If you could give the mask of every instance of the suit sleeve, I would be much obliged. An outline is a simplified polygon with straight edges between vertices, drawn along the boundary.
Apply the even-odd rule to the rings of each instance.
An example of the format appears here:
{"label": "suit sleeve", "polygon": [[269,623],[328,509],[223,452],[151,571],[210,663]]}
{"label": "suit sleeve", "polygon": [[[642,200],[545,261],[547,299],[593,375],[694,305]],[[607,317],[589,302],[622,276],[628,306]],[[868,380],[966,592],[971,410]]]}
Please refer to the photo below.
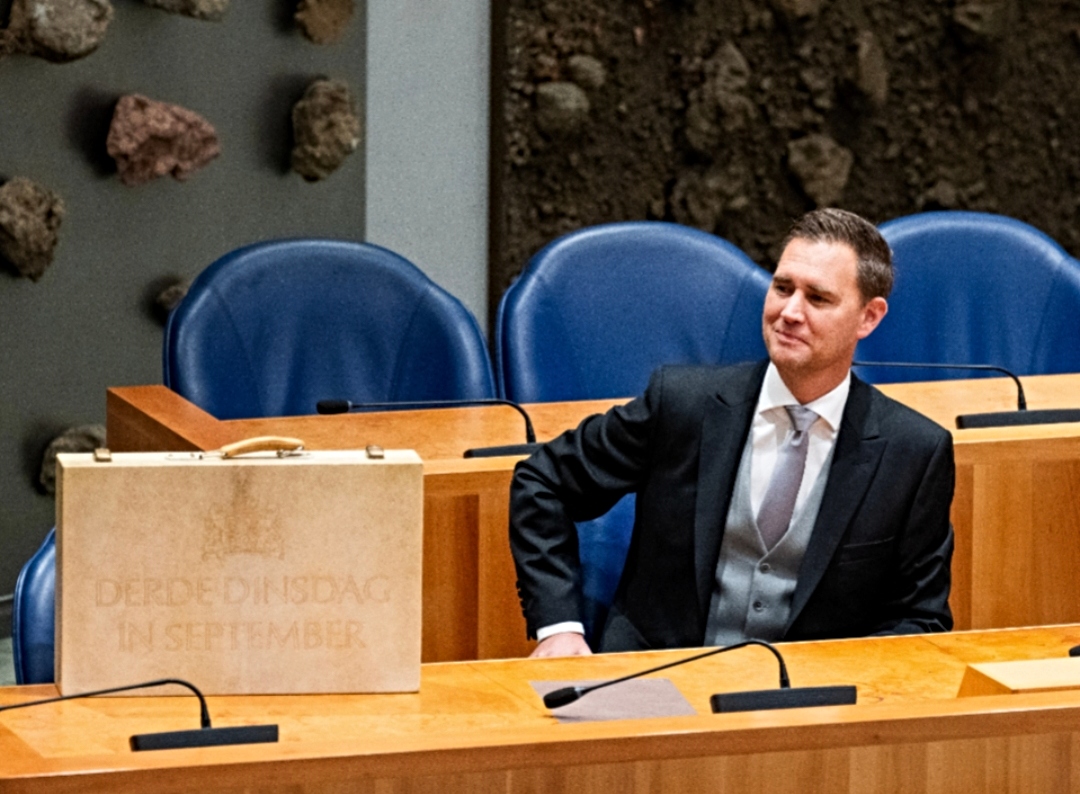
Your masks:
{"label": "suit sleeve", "polygon": [[951,579],[951,563],[954,541],[949,515],[955,484],[955,470],[951,435],[944,431],[942,437],[931,455],[913,501],[898,547],[898,570],[894,598],[886,610],[887,620],[875,630],[875,634],[902,634],[949,631],[954,622],[948,602]]}
{"label": "suit sleeve", "polygon": [[541,627],[567,621],[581,621],[581,575],[575,522],[593,519],[607,512],[622,496],[636,490],[645,475],[664,373],[655,372],[644,396],[601,415],[589,416],[575,429],[562,434],[516,466],[510,492],[510,540],[517,573],[518,590],[530,638]]}

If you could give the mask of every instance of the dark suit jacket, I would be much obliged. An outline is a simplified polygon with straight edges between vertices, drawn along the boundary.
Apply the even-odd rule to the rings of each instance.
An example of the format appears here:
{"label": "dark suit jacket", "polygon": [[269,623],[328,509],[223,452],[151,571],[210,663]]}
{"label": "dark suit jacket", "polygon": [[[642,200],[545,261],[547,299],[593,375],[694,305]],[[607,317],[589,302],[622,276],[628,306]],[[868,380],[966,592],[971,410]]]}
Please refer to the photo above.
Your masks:
{"label": "dark suit jacket", "polygon": [[[742,450],[747,440],[767,362],[729,367],[665,367],[654,373],[644,396],[602,415],[590,417],[517,465],[511,491],[511,538],[522,604],[531,637],[539,627],[581,618],[580,575],[574,522],[601,516],[625,493],[637,492],[637,515],[625,569],[597,646],[607,651],[702,645],[725,523]],[[784,639],[790,640],[949,630],[953,620],[947,603],[953,542],[949,513],[954,484],[952,439],[946,430],[853,377],[819,514],[800,569]]]}

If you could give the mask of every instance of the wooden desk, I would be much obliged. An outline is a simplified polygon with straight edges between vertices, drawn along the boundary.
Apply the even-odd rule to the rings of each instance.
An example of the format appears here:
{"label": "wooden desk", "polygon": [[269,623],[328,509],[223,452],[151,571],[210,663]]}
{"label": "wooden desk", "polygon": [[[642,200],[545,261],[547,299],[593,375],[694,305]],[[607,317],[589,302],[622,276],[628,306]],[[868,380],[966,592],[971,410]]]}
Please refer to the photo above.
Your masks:
{"label": "wooden desk", "polygon": [[[958,628],[988,628],[1065,623],[1080,620],[1080,459],[1080,423],[960,430],[955,430],[955,415],[1016,409],[1016,386],[1008,378],[887,385],[880,390],[935,420],[953,432],[957,476],[952,515],[956,536],[951,604]],[[1022,377],[1030,409],[1080,407],[1080,374]]]}
{"label": "wooden desk", "polygon": [[[427,665],[423,670],[421,692],[409,695],[222,697],[208,699],[215,726],[277,722],[282,739],[275,745],[131,753],[126,745],[130,734],[196,727],[197,705],[192,697],[99,698],[0,713],[0,791],[10,794],[85,792],[380,792],[453,792],[520,794],[531,792],[829,792],[1062,792],[1080,790],[1080,691],[956,698],[967,663],[1062,657],[1080,638],[1080,625],[1034,629],[782,644],[794,686],[856,683],[860,702],[854,706],[718,715],[708,713],[711,693],[774,687],[777,669],[764,650],[744,649],[664,672],[698,712],[693,716],[558,725],[531,689],[529,681],[604,679],[690,655],[688,650],[559,660],[514,660]],[[0,705],[54,695],[50,686],[0,688]]]}
{"label": "wooden desk", "polygon": [[[425,460],[425,563],[424,595],[424,661],[521,656],[529,651],[517,599],[507,537],[507,495],[514,458],[461,459],[466,448],[520,442],[523,436],[521,418],[511,408],[495,407],[219,421],[160,385],[109,389],[107,404],[108,444],[115,450],[210,449],[249,436],[273,433],[303,437],[311,448],[359,448],[369,443],[416,449]],[[1080,424],[962,430],[953,429],[956,414],[1015,408],[1015,386],[1008,378],[887,385],[881,390],[953,430],[957,466],[957,488],[952,514],[957,539],[951,603],[958,629],[1080,622]],[[549,439],[586,417],[622,400],[527,405],[541,440]],[[1079,374],[1023,378],[1031,409],[1080,406]]]}
{"label": "wooden desk", "polygon": [[[424,561],[422,659],[429,662],[524,656],[531,650],[520,609],[508,539],[508,493],[515,457],[462,459],[465,449],[524,442],[524,422],[514,409],[504,406],[220,421],[163,386],[109,388],[107,396],[107,444],[115,451],[209,450],[252,436],[281,435],[300,437],[310,449],[362,448],[373,443],[388,448],[414,448],[424,460]],[[590,413],[604,411],[617,400],[528,406],[538,439],[549,440]]]}

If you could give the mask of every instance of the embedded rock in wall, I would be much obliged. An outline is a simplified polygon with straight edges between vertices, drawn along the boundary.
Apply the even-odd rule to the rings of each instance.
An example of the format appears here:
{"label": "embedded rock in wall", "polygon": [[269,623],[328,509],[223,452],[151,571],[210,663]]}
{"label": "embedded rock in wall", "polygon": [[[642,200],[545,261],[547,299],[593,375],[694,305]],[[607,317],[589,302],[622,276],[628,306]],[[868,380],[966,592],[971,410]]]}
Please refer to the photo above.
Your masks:
{"label": "embedded rock in wall", "polygon": [[13,0],[10,10],[8,27],[0,33],[0,55],[22,53],[38,56],[56,62],[67,62],[89,55],[101,44],[114,13],[110,0]]}
{"label": "embedded rock in wall", "polygon": [[788,143],[788,167],[799,179],[805,192],[819,207],[832,205],[839,200],[847,183],[854,160],[853,154],[830,137],[820,134],[813,134]]}
{"label": "embedded rock in wall", "polygon": [[52,262],[54,251],[58,241],[58,231],[65,213],[63,201],[55,193],[25,178],[15,178],[0,187],[0,256],[10,262],[21,275],[35,281],[39,279]]}
{"label": "embedded rock in wall", "polygon": [[147,284],[142,294],[141,306],[146,316],[163,326],[167,324],[171,312],[182,302],[190,287],[190,280],[173,273],[162,275],[153,279]]}
{"label": "embedded rock in wall", "polygon": [[337,80],[320,80],[311,84],[293,108],[294,147],[291,154],[291,168],[308,181],[317,181],[327,177],[341,166],[347,157],[358,148],[361,138],[361,126],[355,110],[355,105],[347,84]]}
{"label": "embedded rock in wall", "polygon": [[573,82],[587,90],[596,90],[602,87],[606,80],[606,70],[603,64],[595,57],[584,54],[576,54],[567,59],[567,67]]}
{"label": "embedded rock in wall", "polygon": [[173,275],[157,282],[150,309],[153,317],[164,326],[167,322],[170,314],[182,301],[190,288],[190,281]]}
{"label": "embedded rock in wall", "polygon": [[107,140],[107,151],[116,162],[121,180],[128,186],[140,185],[167,174],[181,181],[219,155],[220,147],[215,128],[204,119],[192,111],[179,106],[156,101],[140,95],[125,95],[117,102]]}
{"label": "embedded rock in wall", "polygon": [[295,14],[295,19],[305,37],[317,44],[329,44],[337,42],[343,38],[354,13],[354,0],[301,0]]}
{"label": "embedded rock in wall", "polygon": [[871,31],[863,30],[856,36],[857,54],[857,74],[856,83],[859,89],[877,105],[881,106],[885,103],[888,91],[888,68],[884,52],[876,36]]}
{"label": "embedded rock in wall", "polygon": [[686,138],[694,149],[709,156],[715,154],[725,131],[729,133],[743,129],[756,113],[754,104],[744,93],[749,84],[752,69],[742,53],[732,42],[726,42],[720,47],[715,55],[703,64],[704,84],[690,92],[686,121]]}
{"label": "embedded rock in wall", "polygon": [[940,179],[916,200],[920,209],[934,210],[939,209],[955,209],[960,206],[960,193],[954,184],[948,180]]}
{"label": "embedded rock in wall", "polygon": [[824,0],[773,0],[773,4],[784,16],[793,21],[815,16],[819,13],[823,4]]}
{"label": "embedded rock in wall", "polygon": [[552,136],[571,134],[580,130],[589,118],[590,102],[584,90],[573,82],[552,81],[539,84],[535,89],[536,109],[535,119],[538,127],[544,132]]}
{"label": "embedded rock in wall", "polygon": [[202,20],[213,21],[220,21],[223,17],[228,8],[229,0],[143,0],[147,5],[170,12]]}
{"label": "embedded rock in wall", "polygon": [[962,38],[970,45],[991,45],[1006,35],[1014,17],[1016,8],[1014,0],[958,0],[953,9],[953,20]]}
{"label": "embedded rock in wall", "polygon": [[672,215],[678,223],[704,229],[714,229],[724,216],[741,212],[749,206],[748,188],[753,180],[744,162],[733,162],[725,168],[712,167],[707,173],[687,172],[677,181],[672,191],[671,202]]}
{"label": "embedded rock in wall", "polygon": [[752,73],[748,62],[740,50],[732,42],[725,42],[705,66],[705,72],[710,82],[714,93],[729,93],[744,90],[747,86]]}
{"label": "embedded rock in wall", "polygon": [[56,470],[56,457],[58,453],[68,453],[91,452],[97,448],[104,447],[106,443],[106,427],[100,424],[89,424],[69,428],[50,442],[43,455],[40,467],[38,481],[43,491],[48,494],[55,494]]}
{"label": "embedded rock in wall", "polygon": [[183,279],[176,279],[174,282],[162,289],[155,299],[155,306],[166,316],[177,307],[186,295],[190,287],[190,282]]}

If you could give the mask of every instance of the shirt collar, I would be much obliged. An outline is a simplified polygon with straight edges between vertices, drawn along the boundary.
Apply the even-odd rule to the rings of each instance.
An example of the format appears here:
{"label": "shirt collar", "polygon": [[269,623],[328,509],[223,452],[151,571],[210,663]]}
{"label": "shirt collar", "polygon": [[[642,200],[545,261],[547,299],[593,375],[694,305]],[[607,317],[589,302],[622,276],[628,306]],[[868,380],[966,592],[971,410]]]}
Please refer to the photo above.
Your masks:
{"label": "shirt collar", "polygon": [[[850,371],[837,387],[805,405],[816,413],[836,432],[839,428],[850,390],[851,375]],[[759,397],[756,413],[760,414],[772,409],[795,404],[799,402],[792,394],[780,376],[774,364],[769,362]]]}

